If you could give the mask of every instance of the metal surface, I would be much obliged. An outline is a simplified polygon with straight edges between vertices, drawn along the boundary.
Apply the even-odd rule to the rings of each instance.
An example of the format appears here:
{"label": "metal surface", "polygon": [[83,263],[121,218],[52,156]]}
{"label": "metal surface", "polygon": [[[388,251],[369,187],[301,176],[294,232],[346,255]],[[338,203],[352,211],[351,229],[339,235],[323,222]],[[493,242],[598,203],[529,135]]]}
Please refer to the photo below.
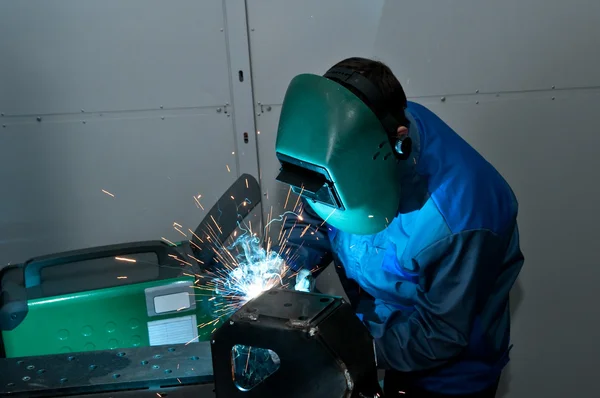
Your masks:
{"label": "metal surface", "polygon": [[190,384],[209,383],[212,379],[212,369],[210,348],[208,343],[192,343],[188,345],[161,346],[85,353],[9,359],[0,359],[0,394],[9,396],[30,397],[44,397],[138,389],[149,389],[159,391],[164,388]]}
{"label": "metal surface", "polygon": [[242,310],[235,314],[233,318],[238,318],[245,319],[247,314],[254,314],[259,317],[262,315],[293,322],[296,321],[310,323],[322,312],[326,310],[329,306],[337,306],[341,304],[334,298],[325,296],[306,294],[300,294],[294,291],[288,290],[271,290],[251,301],[246,304]]}
{"label": "metal surface", "polygon": [[[271,290],[250,301],[213,334],[212,344],[213,365],[217,397],[233,398],[238,397],[281,397],[292,398],[321,397],[334,398],[367,396],[372,398],[379,390],[372,339],[365,327],[356,316],[349,305],[339,298],[287,290]],[[238,346],[247,347],[248,358],[232,356],[232,348]],[[250,359],[251,352],[270,350],[274,353],[260,360]]]}
{"label": "metal surface", "polygon": [[[181,386],[170,388],[162,388],[158,390],[143,390],[123,391],[106,393],[94,394],[93,398],[168,398],[212,398],[216,397],[213,384],[202,384],[200,385]],[[79,395],[69,396],[72,398],[90,398],[90,394],[85,394]]]}
{"label": "metal surface", "polygon": [[172,267],[178,267],[179,263],[170,256],[178,256],[178,252],[173,247],[162,241],[148,241],[144,242],[131,242],[99,247],[95,247],[37,257],[27,260],[23,265],[24,281],[23,279],[25,289],[39,286],[42,282],[42,272],[44,269],[68,264],[80,263],[92,260],[123,256],[133,255],[150,252],[155,254],[158,260],[157,265],[168,265]]}
{"label": "metal surface", "polygon": [[201,268],[210,270],[216,263],[215,250],[222,250],[214,244],[216,240],[222,244],[228,241],[231,236],[232,240],[234,232],[242,227],[244,230],[249,229],[253,232],[261,232],[261,223],[256,224],[255,219],[246,219],[256,207],[260,208],[261,199],[260,187],[256,179],[248,174],[242,174],[229,188],[206,214],[201,222],[196,228],[191,237],[190,249],[194,252],[194,258],[200,260],[199,264]]}

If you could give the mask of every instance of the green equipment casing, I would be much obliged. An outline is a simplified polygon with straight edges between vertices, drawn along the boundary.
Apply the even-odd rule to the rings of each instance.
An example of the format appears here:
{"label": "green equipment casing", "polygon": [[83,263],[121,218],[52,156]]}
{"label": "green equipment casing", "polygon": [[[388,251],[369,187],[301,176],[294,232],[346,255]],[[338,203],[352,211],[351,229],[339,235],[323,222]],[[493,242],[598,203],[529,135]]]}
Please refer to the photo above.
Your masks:
{"label": "green equipment casing", "polygon": [[[148,250],[161,251],[176,256],[177,251],[160,241],[106,246],[59,254],[31,260],[21,266],[5,271],[14,275],[25,274],[25,283],[13,283],[29,292],[29,296],[42,296],[28,299],[26,305],[27,311],[21,322],[11,330],[3,330],[2,337],[6,358],[137,347],[182,343],[208,340],[215,325],[203,328],[197,326],[213,321],[214,302],[208,300],[210,293],[203,289],[203,294],[197,294],[196,278],[175,261],[169,261],[165,255],[159,255],[159,262],[154,265],[161,270],[155,279],[131,284],[120,280],[108,271],[102,283],[110,287],[83,291],[84,286],[65,286],[66,294],[46,296],[40,293],[39,277],[27,271],[41,262],[45,265],[35,272],[37,273],[48,265],[66,265],[76,259],[104,261],[108,270],[116,255],[133,257],[133,252],[141,253]],[[11,278],[6,275],[1,279],[6,280]],[[33,275],[31,282],[27,275]]]}
{"label": "green equipment casing", "polygon": [[[205,215],[195,231],[193,240],[180,243],[175,247],[162,241],[147,241],[110,245],[66,252],[34,258],[22,264],[9,266],[0,271],[0,349],[9,358],[188,343],[209,340],[212,333],[222,322],[226,299],[217,295],[209,274],[220,266],[214,262],[214,245],[202,241],[197,237],[212,234],[213,241],[226,242],[240,224],[261,202],[260,186],[253,176],[243,173]],[[214,232],[215,219],[220,225],[218,233]],[[252,215],[258,217],[260,213],[256,212]],[[243,198],[236,202],[233,198]]]}

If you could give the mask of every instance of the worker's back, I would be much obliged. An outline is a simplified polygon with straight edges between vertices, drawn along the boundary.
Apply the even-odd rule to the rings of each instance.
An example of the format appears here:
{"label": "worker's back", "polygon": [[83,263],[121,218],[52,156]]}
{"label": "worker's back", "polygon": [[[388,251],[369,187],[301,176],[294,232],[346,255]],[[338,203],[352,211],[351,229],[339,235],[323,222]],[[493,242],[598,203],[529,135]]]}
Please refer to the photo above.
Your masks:
{"label": "worker's back", "polygon": [[[420,371],[421,384],[428,389],[446,393],[466,393],[483,389],[495,381],[508,360],[510,314],[508,304],[508,294],[522,266],[516,223],[517,202],[509,186],[495,169],[438,117],[420,105],[409,103],[408,110],[418,131],[413,159],[408,159],[415,165],[402,181],[404,208],[385,230],[375,235],[350,235],[329,227],[329,236],[335,258],[343,265],[348,278],[353,279],[375,299],[373,309],[365,311],[364,318],[376,340],[381,338],[380,361],[397,370],[408,372]],[[423,327],[427,333],[418,332]]]}

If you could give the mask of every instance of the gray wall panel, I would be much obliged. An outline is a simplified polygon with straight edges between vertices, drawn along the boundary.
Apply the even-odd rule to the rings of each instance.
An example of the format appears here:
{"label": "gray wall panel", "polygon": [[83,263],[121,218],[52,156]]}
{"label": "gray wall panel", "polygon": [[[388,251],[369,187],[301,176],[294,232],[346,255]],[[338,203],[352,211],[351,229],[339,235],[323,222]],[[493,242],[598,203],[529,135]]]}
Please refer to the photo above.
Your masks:
{"label": "gray wall panel", "polygon": [[395,69],[405,85],[409,95],[420,96],[459,93],[537,90],[558,87],[577,87],[600,86],[600,58],[597,54],[600,18],[600,2],[593,0],[552,1],[538,0],[449,0],[393,1],[387,0],[373,53],[381,57]]}
{"label": "gray wall panel", "polygon": [[[208,113],[166,114],[165,118],[132,116],[118,119],[89,118],[84,125],[81,121],[45,121],[8,126],[0,131],[0,180],[3,186],[0,213],[0,264],[22,261],[31,256],[84,247],[164,237],[171,240],[184,239],[173,227],[173,221],[193,230],[206,212],[196,206],[192,196],[202,194],[201,203],[207,211],[236,178],[235,144],[231,132],[231,118],[212,110]],[[113,194],[114,198],[102,193],[103,189]]]}
{"label": "gray wall panel", "polygon": [[576,0],[568,2],[533,0],[484,1],[478,0],[422,0],[417,2],[402,0],[375,1],[357,0],[332,0],[325,2],[314,0],[300,2],[265,0],[252,1],[249,10],[249,24],[254,30],[251,35],[256,100],[266,104],[281,103],[287,83],[295,74],[307,72],[321,74],[334,63],[348,56],[376,56],[392,66],[411,97],[462,93],[534,90],[557,88],[600,86],[600,59],[597,55],[600,2],[592,0]]}
{"label": "gray wall panel", "polygon": [[276,104],[281,102],[288,82],[294,75],[302,73],[324,73],[329,66],[342,58],[356,55],[371,56],[385,0],[309,0],[299,1],[253,0],[249,3],[248,12],[253,69],[253,80],[255,100],[264,104]]}
{"label": "gray wall panel", "polygon": [[74,112],[147,109],[220,105],[230,102],[228,64],[225,42],[223,8],[221,0],[175,0],[171,1],[147,0],[114,0],[94,1],[64,0],[42,1],[5,1],[0,2],[0,110],[5,115],[70,113]]}

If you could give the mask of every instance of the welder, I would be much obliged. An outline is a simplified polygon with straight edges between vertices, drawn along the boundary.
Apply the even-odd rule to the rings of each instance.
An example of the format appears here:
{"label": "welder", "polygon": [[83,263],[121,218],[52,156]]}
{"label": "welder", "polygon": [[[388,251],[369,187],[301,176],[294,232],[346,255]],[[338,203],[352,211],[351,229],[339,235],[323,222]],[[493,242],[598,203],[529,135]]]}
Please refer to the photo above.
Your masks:
{"label": "welder", "polygon": [[517,225],[517,201],[510,187],[497,170],[440,118],[424,106],[408,101],[401,85],[390,69],[381,62],[360,57],[340,61],[323,75],[302,74],[291,80],[283,102],[277,136],[276,154],[281,164],[279,179],[303,197],[303,212],[287,218],[284,227],[289,265],[295,270],[324,268],[333,260],[343,285],[356,311],[374,338],[378,367],[385,369],[384,388],[387,397],[495,397],[502,370],[509,361],[510,329],[509,294],[523,264]]}

